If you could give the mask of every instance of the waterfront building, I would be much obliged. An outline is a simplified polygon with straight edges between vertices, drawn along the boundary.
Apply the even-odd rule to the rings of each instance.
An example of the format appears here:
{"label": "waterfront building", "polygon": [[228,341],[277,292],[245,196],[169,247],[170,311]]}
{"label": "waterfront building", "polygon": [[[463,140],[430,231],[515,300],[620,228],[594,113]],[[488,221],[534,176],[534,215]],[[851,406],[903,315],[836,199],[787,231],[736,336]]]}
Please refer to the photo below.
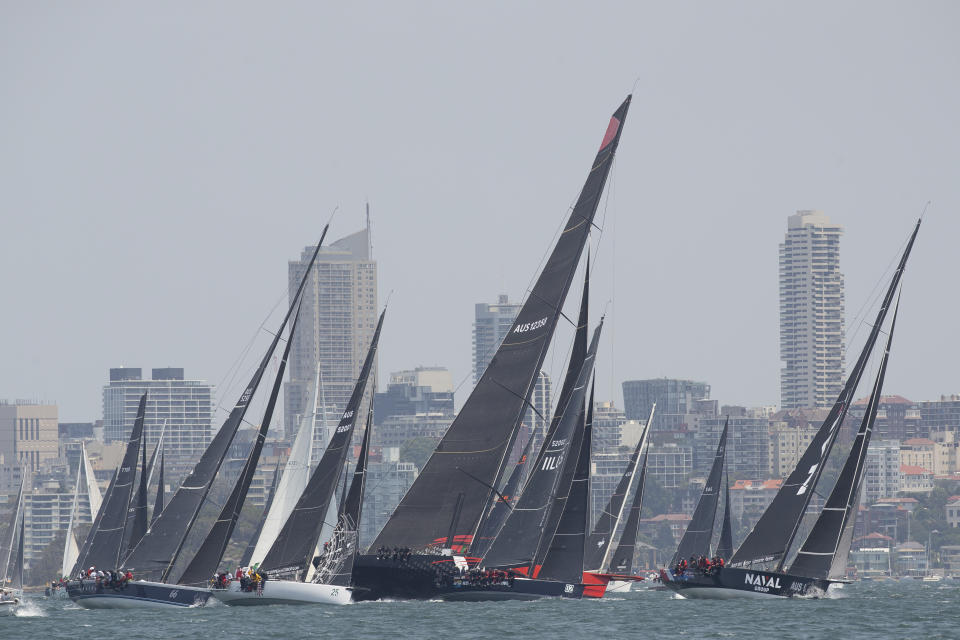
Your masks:
{"label": "waterfront building", "polygon": [[808,407],[830,407],[836,400],[844,382],[844,281],[839,262],[839,246],[842,227],[831,223],[826,215],[818,211],[800,211],[789,217],[787,233],[779,249],[780,356],[784,366],[781,371],[781,407],[785,409]]}
{"label": "waterfront building", "polygon": [[900,455],[900,442],[895,440],[872,440],[867,452],[864,476],[864,492],[863,496],[864,504],[869,505],[874,503],[882,498],[896,497],[901,490]]}
{"label": "waterfront building", "polygon": [[956,528],[960,527],[960,496],[954,495],[949,498],[945,506],[945,518],[948,524],[952,528]]}
{"label": "waterfront building", "polygon": [[141,398],[147,392],[147,402],[144,420],[145,442],[152,452],[163,430],[166,461],[173,468],[193,464],[206,448],[213,436],[214,406],[212,385],[202,380],[185,378],[184,368],[169,367],[152,369],[150,379],[144,379],[140,368],[121,367],[109,369],[109,383],[103,387],[103,425],[104,439],[107,443],[128,441]]}
{"label": "waterfront building", "polygon": [[44,464],[56,459],[59,455],[58,432],[58,410],[56,405],[46,404],[23,400],[12,402],[0,401],[0,467],[10,467],[19,466],[32,473],[38,472]]}
{"label": "waterfront building", "polygon": [[900,492],[916,494],[919,493],[929,493],[934,489],[933,473],[925,468],[911,465],[901,465],[900,469],[901,475],[901,483]]}
{"label": "waterfront building", "polygon": [[[328,429],[314,429],[313,460],[318,460],[329,439],[329,429],[336,425],[351,395],[375,330],[379,312],[377,294],[377,264],[372,255],[369,217],[366,228],[322,247],[304,287],[299,319],[288,363],[289,378],[284,387],[284,434],[291,440],[298,429],[301,415],[313,413],[313,407],[306,407],[316,380],[319,362],[322,388],[318,395],[323,410],[318,418],[318,424],[325,414]],[[293,298],[316,246],[307,246],[299,258],[288,263],[289,295]],[[361,410],[364,414],[373,393],[373,384],[368,384]],[[376,362],[370,379],[377,379]]]}
{"label": "waterfront building", "polygon": [[928,561],[926,549],[923,545],[915,541],[908,541],[898,545],[895,549],[895,565],[897,576],[921,577],[927,575],[928,569]]}
{"label": "waterfront building", "polygon": [[890,549],[883,547],[864,547],[850,552],[850,563],[856,570],[858,577],[863,578],[882,577],[891,575],[891,566]]}
{"label": "waterfront building", "polygon": [[[24,493],[24,558],[28,562],[41,557],[48,545],[54,541],[60,531],[65,531],[69,527],[74,496],[72,484],[69,491],[64,490],[60,483],[54,480],[44,481],[38,489]],[[75,522],[88,524],[92,523],[88,494],[84,491],[80,491],[77,503],[77,518]]]}

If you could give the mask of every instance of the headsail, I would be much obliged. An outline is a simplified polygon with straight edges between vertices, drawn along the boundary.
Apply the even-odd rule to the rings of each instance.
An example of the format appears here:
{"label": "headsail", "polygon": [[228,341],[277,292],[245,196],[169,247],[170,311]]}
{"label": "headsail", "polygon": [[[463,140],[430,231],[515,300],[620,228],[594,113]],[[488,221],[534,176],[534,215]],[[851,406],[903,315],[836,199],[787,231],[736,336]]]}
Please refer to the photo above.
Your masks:
{"label": "headsail", "polygon": [[157,488],[150,525],[152,527],[159,517],[164,508],[164,455],[161,450],[160,457],[160,463]]}
{"label": "headsail", "polygon": [[672,567],[682,558],[701,555],[706,557],[710,557],[710,548],[723,474],[729,419],[727,417],[721,434],[712,467],[691,520],[670,563]]}
{"label": "headsail", "polygon": [[645,454],[640,467],[638,482],[631,508],[625,523],[621,537],[609,563],[609,570],[628,575],[633,572],[633,565],[637,535],[642,506],[647,458]]}
{"label": "headsail", "polygon": [[[586,406],[585,417],[574,473],[567,496],[563,504],[563,510],[538,575],[542,578],[576,583],[582,581],[584,562],[584,547],[589,519],[590,495],[590,480],[594,395],[594,385],[591,384],[590,396]],[[560,505],[555,503],[554,509],[558,509]]]}
{"label": "headsail", "polygon": [[858,502],[872,430],[880,401],[897,315],[897,308],[895,308],[886,345],[872,391],[854,443],[835,485],[818,518],[790,568],[790,573],[806,577],[839,579],[845,577],[852,529],[857,513]]}
{"label": "headsail", "polygon": [[729,478],[727,477],[724,488],[725,492],[724,507],[724,513],[719,540],[716,551],[716,555],[725,560],[729,558],[733,552],[733,542],[730,499],[729,484]]}
{"label": "headsail", "polygon": [[78,462],[77,475],[67,531],[66,532],[64,550],[61,564],[60,577],[69,576],[72,569],[79,555],[79,550],[73,530],[77,515],[81,477],[83,472],[83,464],[82,460]]}
{"label": "headsail", "polygon": [[498,486],[523,414],[526,409],[593,220],[619,140],[630,101],[629,96],[612,117],[583,189],[555,247],[510,330],[458,415],[371,547],[398,546],[418,549],[441,543],[450,537],[451,523],[455,523],[454,539],[470,541],[477,531],[480,519],[491,503],[492,487]]}
{"label": "headsail", "polygon": [[280,472],[279,463],[275,466],[269,493],[258,524],[241,557],[239,566],[243,567],[252,565],[251,559],[253,555],[256,544],[262,532],[268,515],[276,496]]}
{"label": "headsail", "polygon": [[23,507],[24,478],[21,474],[21,481],[15,504],[10,514],[5,531],[4,539],[0,543],[0,561],[2,561],[2,565],[0,565],[0,585],[5,585],[9,576],[7,572],[9,568],[17,533],[17,526]]}
{"label": "headsail", "polygon": [[[256,537],[256,542],[248,564],[261,562],[269,550],[308,483],[312,464],[311,455],[316,415],[316,407],[312,413],[305,412],[300,418],[300,425],[284,467],[274,498],[266,514],[263,525]],[[318,365],[315,384],[313,388],[314,402],[306,405],[317,407],[320,370]],[[326,434],[326,427],[324,423],[322,432]]]}
{"label": "headsail", "polygon": [[217,569],[230,541],[258,465],[280,391],[302,304],[302,297],[297,304],[297,309],[290,326],[290,332],[276,373],[273,387],[266,406],[261,424],[244,466],[227,500],[224,504],[217,519],[198,550],[178,580],[178,584],[195,585],[204,585]]}
{"label": "headsail", "polygon": [[147,460],[147,447],[145,441],[141,447],[141,471],[137,491],[132,497],[127,519],[126,541],[123,552],[124,556],[138,544],[148,528],[148,498],[147,491],[149,479],[149,468]]}
{"label": "headsail", "polygon": [[88,457],[84,442],[81,446],[82,462],[84,469],[84,474],[90,509],[91,519],[95,519],[95,515],[99,512],[102,502],[102,495],[96,480],[93,468]]}
{"label": "headsail", "polygon": [[525,472],[531,453],[532,444],[536,438],[535,433],[531,433],[521,455],[516,464],[502,492],[496,496],[494,504],[486,518],[484,518],[476,538],[470,548],[470,554],[482,557],[487,550],[512,509],[517,502],[521,488],[520,484]]}
{"label": "headsail", "polygon": [[324,521],[334,495],[352,438],[354,428],[374,361],[385,314],[383,310],[380,317],[354,389],[332,438],[291,514],[259,566],[274,575],[281,575],[301,580],[305,577],[312,561]]}
{"label": "headsail", "polygon": [[829,414],[792,472],[730,561],[730,566],[748,566],[752,564],[776,561],[778,572],[782,568],[807,506],[816,486],[849,407],[855,396],[857,387],[877,339],[897,286],[900,281],[921,223],[918,220],[891,280],[867,340],[846,382]]}
{"label": "headsail", "polygon": [[587,355],[581,367],[577,382],[568,402],[568,408],[578,407],[576,411],[566,410],[539,466],[533,470],[517,505],[508,517],[506,522],[482,560],[487,567],[526,568],[533,574],[535,561],[549,547],[554,531],[544,531],[549,521],[550,510],[557,496],[569,494],[569,484],[560,487],[566,459],[578,455],[579,447],[574,450],[573,445],[578,431],[582,431],[584,405],[587,385],[592,374],[601,330],[603,325],[602,320],[600,325],[595,329]]}
{"label": "headsail", "polygon": [[302,277],[297,290],[271,344],[231,412],[191,472],[181,484],[159,517],[127,559],[125,565],[143,575],[165,581],[176,561],[221,465],[229,450],[232,441],[243,420],[250,401],[257,388],[288,322],[295,309],[327,231],[326,225],[320,240]]}

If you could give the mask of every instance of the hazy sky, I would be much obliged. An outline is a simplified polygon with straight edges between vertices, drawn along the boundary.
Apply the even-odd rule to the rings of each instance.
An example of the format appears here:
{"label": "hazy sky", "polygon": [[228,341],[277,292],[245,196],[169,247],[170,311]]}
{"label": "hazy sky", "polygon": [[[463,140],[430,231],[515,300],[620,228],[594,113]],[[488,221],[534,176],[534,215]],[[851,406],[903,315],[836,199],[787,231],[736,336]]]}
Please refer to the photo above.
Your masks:
{"label": "hazy sky", "polygon": [[[960,73],[957,2],[704,2],[620,3],[16,2],[0,1],[0,266],[0,397],[57,401],[62,421],[101,418],[101,390],[111,366],[184,366],[189,375],[219,383],[286,287],[287,262],[318,238],[323,223],[337,205],[331,239],[361,228],[365,200],[371,203],[381,302],[394,290],[381,344],[380,374],[417,365],[446,365],[470,389],[472,305],[504,293],[521,298],[579,190],[612,112],[631,89],[635,95],[606,197],[597,216],[605,234],[594,234],[593,319],[606,307],[610,317],[598,362],[598,397],[618,400],[623,379],[665,376],[706,380],[720,402],[753,405],[779,403],[777,248],[796,209],[820,209],[846,228],[841,247],[849,318],[864,304],[902,245],[926,201],[932,201],[909,268],[886,389],[919,401],[958,391],[956,322],[960,193]],[[565,328],[547,365],[559,378],[570,335]]]}

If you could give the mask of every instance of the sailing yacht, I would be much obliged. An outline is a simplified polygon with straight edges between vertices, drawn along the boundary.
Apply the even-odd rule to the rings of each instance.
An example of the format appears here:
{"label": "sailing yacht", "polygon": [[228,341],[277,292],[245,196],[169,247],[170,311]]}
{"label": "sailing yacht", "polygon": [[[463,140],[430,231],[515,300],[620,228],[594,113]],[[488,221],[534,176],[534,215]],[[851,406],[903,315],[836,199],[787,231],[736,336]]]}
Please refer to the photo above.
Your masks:
{"label": "sailing yacht", "polygon": [[213,589],[213,596],[228,605],[307,604],[345,604],[351,601],[352,589],[351,576],[356,547],[371,422],[369,416],[360,456],[351,487],[343,506],[344,513],[333,532],[332,539],[323,541],[324,554],[315,559],[315,554],[331,505],[335,503],[335,491],[345,465],[360,408],[373,367],[385,315],[382,311],[354,389],[340,420],[322,457],[285,521],[259,564],[258,572],[268,578],[255,589],[244,589],[237,580]]}
{"label": "sailing yacht", "polygon": [[722,569],[706,575],[694,569],[686,571],[660,570],[663,585],[685,597],[714,598],[819,597],[827,593],[830,587],[844,582],[868,447],[887,366],[897,315],[895,308],[886,343],[865,413],[850,452],[823,509],[788,570],[783,568],[804,514],[843,422],[893,301],[920,225],[919,220],[910,237],[886,292],[868,338],[834,406],[796,466],[748,536]]}
{"label": "sailing yacht", "polygon": [[[13,615],[21,604],[23,583],[23,557],[24,535],[23,500],[24,482],[22,478],[17,496],[17,500],[10,514],[3,547],[0,547],[0,558],[3,562],[0,572],[0,616],[6,616]],[[15,542],[19,538],[13,570],[13,576],[8,575],[10,560]],[[13,587],[6,586],[12,580]]]}
{"label": "sailing yacht", "polygon": [[[481,559],[471,549],[475,539],[484,546],[489,540],[480,539],[483,521],[499,498],[498,490],[514,461],[508,457],[517,435],[591,228],[606,180],[615,156],[630,103],[629,95],[610,119],[587,178],[560,236],[515,320],[474,389],[435,450],[365,555],[358,555],[353,569],[354,599],[432,599],[461,572],[481,567]],[[574,582],[559,582],[559,594],[583,592],[579,579]],[[496,537],[484,555],[488,557],[498,542]],[[559,464],[560,460],[550,455],[550,465]],[[400,549],[400,553],[383,553],[384,549]],[[576,414],[580,406],[570,402]],[[514,586],[522,580],[514,577]]]}
{"label": "sailing yacht", "polygon": [[[131,571],[137,578],[116,587],[105,586],[89,579],[81,579],[68,583],[68,593],[72,601],[89,608],[191,607],[204,605],[212,594],[206,582],[220,562],[246,494],[243,484],[252,478],[280,386],[278,376],[252,451],[240,479],[204,544],[179,579],[173,581],[172,572],[234,438],[244,419],[247,410],[288,324],[294,331],[303,290],[327,231],[326,226],[275,336],[233,409],[194,467],[159,515],[155,517],[135,547],[125,556],[121,551],[131,499],[131,492],[142,425],[142,410],[138,415],[124,459],[98,515],[73,574],[89,564],[103,568],[119,568]],[[138,491],[137,507],[146,501],[145,492]],[[196,577],[201,568],[206,571],[199,583]],[[285,368],[286,352],[280,366]],[[293,341],[288,339],[286,351]]]}

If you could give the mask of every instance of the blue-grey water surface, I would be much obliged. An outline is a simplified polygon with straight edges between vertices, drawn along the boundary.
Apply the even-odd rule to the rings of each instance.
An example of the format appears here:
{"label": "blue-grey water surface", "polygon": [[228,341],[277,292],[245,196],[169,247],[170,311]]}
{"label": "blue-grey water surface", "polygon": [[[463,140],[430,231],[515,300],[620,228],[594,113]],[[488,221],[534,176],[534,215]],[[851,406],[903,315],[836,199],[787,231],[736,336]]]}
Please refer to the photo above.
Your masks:
{"label": "blue-grey water surface", "polygon": [[76,638],[106,640],[205,638],[227,639],[308,638],[368,639],[391,638],[444,638],[455,640],[518,638],[569,638],[577,640],[637,638],[748,638],[778,640],[818,638],[855,639],[917,639],[960,638],[960,580],[935,583],[912,581],[865,582],[846,586],[836,597],[814,600],[705,601],[680,599],[667,592],[645,590],[596,600],[547,600],[523,603],[380,602],[335,606],[310,606],[226,607],[217,603],[205,608],[165,610],[85,610],[67,601],[37,598],[16,617],[0,618],[0,639],[60,640]]}

